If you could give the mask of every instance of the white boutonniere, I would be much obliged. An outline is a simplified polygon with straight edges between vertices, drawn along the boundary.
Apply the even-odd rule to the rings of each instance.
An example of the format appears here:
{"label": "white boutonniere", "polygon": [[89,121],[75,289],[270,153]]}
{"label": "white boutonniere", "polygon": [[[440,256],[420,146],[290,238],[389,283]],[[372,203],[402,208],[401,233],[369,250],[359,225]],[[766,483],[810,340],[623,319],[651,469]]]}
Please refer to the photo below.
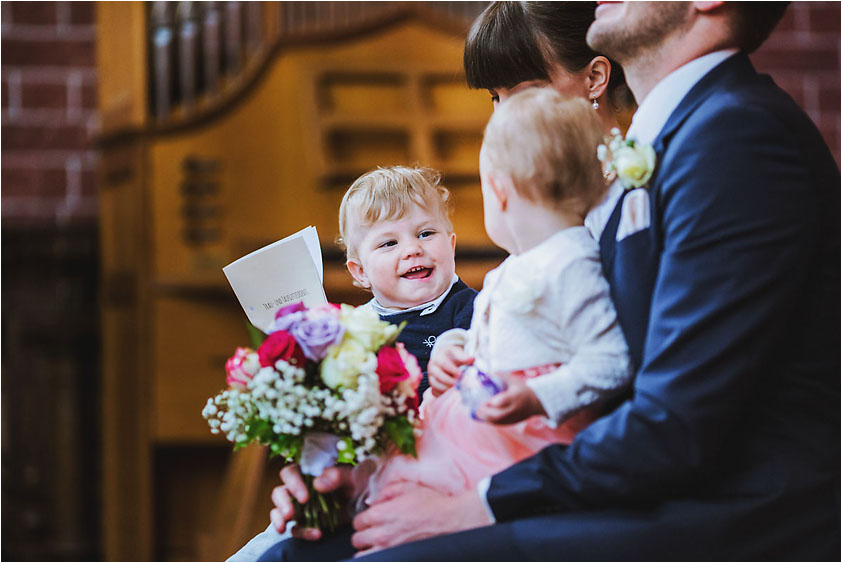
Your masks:
{"label": "white boutonniere", "polygon": [[626,190],[643,187],[647,184],[653,174],[656,162],[655,152],[651,145],[639,143],[632,139],[623,139],[619,129],[613,128],[610,133],[611,135],[605,139],[605,144],[598,145],[597,154],[598,158],[603,164],[603,168],[606,176],[615,173]]}

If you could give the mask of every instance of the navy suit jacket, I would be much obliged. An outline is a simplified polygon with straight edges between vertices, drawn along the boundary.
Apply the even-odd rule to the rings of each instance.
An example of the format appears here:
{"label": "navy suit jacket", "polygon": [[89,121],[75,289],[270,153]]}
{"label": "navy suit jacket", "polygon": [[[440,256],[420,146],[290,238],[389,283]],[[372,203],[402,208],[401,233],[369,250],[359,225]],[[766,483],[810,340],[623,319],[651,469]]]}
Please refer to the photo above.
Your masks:
{"label": "navy suit jacket", "polygon": [[[633,356],[640,363],[631,398],[581,433],[570,447],[553,446],[493,477],[487,497],[498,522],[579,511],[621,510],[619,526],[603,520],[604,543],[619,541],[617,552],[602,552],[623,559],[659,555],[645,542],[675,547],[678,558],[836,558],[840,548],[840,258],[840,172],[815,127],[795,103],[766,76],[757,75],[746,55],[736,54],[711,71],[683,98],[654,143],[658,161],[650,190],[651,227],[615,242],[621,199],[600,242],[604,269]],[[523,536],[541,544],[545,557],[570,556],[567,541],[578,541],[557,530],[533,534],[523,527]],[[617,539],[612,532],[645,513],[654,526],[638,541]],[[598,551],[578,553],[589,559]]]}

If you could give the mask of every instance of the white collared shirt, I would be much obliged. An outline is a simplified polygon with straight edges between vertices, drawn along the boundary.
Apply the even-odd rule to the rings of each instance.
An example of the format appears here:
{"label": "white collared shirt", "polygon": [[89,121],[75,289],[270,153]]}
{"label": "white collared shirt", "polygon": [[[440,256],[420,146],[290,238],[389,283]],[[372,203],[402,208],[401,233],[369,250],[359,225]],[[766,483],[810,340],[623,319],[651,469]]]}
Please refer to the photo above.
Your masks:
{"label": "white collared shirt", "polygon": [[[643,144],[652,144],[658,136],[671,115],[689,92],[704,76],[725,60],[737,53],[738,49],[725,49],[705,55],[687,63],[669,74],[654,87],[639,106],[633,117],[631,125],[625,138],[634,139]],[[609,188],[603,201],[589,212],[584,224],[598,241],[624,189],[619,180],[615,180]]]}
{"label": "white collared shirt", "polygon": [[452,288],[459,280],[458,276],[454,273],[450,286],[438,297],[435,300],[405,309],[388,308],[383,306],[377,302],[376,297],[369,301],[366,305],[372,308],[379,316],[386,316],[414,311],[421,310],[420,316],[428,315],[435,312],[449,293]]}

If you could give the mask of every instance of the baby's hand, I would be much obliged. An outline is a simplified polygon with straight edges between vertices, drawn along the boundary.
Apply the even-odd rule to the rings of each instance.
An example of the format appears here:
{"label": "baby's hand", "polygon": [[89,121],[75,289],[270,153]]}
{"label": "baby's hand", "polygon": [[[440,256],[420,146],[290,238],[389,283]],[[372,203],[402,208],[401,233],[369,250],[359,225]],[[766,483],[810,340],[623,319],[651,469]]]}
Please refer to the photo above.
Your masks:
{"label": "baby's hand", "polygon": [[460,374],[460,368],[465,365],[471,365],[475,359],[465,354],[463,346],[457,345],[453,345],[442,348],[435,348],[431,357],[428,363],[428,377],[433,395],[438,396],[454,385],[458,379]]}
{"label": "baby's hand", "polygon": [[477,408],[476,417],[487,422],[499,424],[514,424],[535,415],[541,415],[546,416],[546,412],[535,394],[522,379],[506,378],[507,389],[495,395]]}

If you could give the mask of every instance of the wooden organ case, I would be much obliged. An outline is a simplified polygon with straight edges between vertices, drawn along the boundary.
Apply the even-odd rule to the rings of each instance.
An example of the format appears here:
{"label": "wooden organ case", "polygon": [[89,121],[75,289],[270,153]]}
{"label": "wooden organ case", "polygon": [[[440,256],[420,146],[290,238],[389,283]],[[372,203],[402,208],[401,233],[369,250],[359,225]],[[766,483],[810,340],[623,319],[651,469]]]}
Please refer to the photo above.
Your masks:
{"label": "wooden organ case", "polygon": [[311,224],[317,226],[325,258],[325,287],[329,300],[359,304],[369,297],[353,287],[336,245],[338,204],[353,178],[377,165],[422,163],[440,169],[454,196],[458,274],[477,289],[485,272],[501,260],[484,233],[477,161],[483,127],[492,109],[487,93],[467,90],[461,68],[463,37],[484,3],[177,2],[98,3],[99,100],[102,129],[99,141],[100,160],[103,359],[103,512],[105,557],[110,560],[223,559],[268,523],[269,491],[277,481],[277,468],[252,449],[232,454],[228,443],[211,434],[200,413],[207,398],[224,387],[224,362],[237,346],[246,343],[245,319],[220,267],[249,252]]}

